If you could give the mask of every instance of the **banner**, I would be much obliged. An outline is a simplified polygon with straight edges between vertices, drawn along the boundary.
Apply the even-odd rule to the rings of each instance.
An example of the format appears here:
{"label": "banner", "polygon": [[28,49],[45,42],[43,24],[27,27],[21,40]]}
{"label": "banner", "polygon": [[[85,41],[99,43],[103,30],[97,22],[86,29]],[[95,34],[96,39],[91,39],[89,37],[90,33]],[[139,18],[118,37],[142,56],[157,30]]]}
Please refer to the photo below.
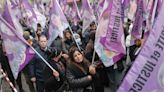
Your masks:
{"label": "banner", "polygon": [[81,10],[82,14],[81,15],[83,22],[83,27],[82,32],[84,32],[89,26],[93,21],[94,23],[96,19],[92,8],[91,8],[90,4],[88,0],[82,0],[82,6]]}
{"label": "banner", "polygon": [[142,34],[142,31],[143,21],[146,20],[145,15],[146,17],[146,12],[145,7],[146,9],[145,4],[143,0],[138,0],[136,1],[137,3],[137,9],[135,15],[135,19],[133,24],[132,33],[130,34],[134,35],[132,36],[138,39],[140,39]]}
{"label": "banner", "polygon": [[37,20],[37,17],[33,9],[33,8],[28,1],[29,0],[23,0],[21,1],[20,2],[21,12],[23,13],[23,17],[26,17],[27,19],[27,25],[31,27],[32,25],[31,24]]}
{"label": "banner", "polygon": [[[11,10],[11,6],[8,1],[8,0],[6,2],[4,13],[0,17],[0,33],[4,42],[4,46],[5,48],[6,54],[8,58],[11,70],[15,79],[17,78],[19,71],[21,71],[30,60],[33,56],[34,54],[32,50],[31,52],[27,45],[28,44],[23,37],[23,31],[21,26],[18,21],[15,17],[12,11]],[[12,12],[12,14],[10,13]]]}
{"label": "banner", "polygon": [[60,37],[63,37],[63,31],[70,26],[69,25],[69,24],[60,6],[57,0],[54,0],[50,3],[53,3],[53,5],[50,11],[50,18],[49,33],[48,31],[49,35],[48,42],[49,47],[51,44],[59,34]]}
{"label": "banner", "polygon": [[117,62],[125,53],[124,35],[123,30],[122,20],[121,13],[121,0],[106,0],[104,4],[104,9],[102,14],[100,18],[99,24],[96,32],[95,43],[95,49],[96,51],[103,63],[106,67],[110,66]]}
{"label": "banner", "polygon": [[127,74],[117,92],[163,92],[164,90],[164,57],[164,20],[163,15],[164,17],[164,4],[162,4],[161,11],[158,16],[156,21],[153,27],[152,31],[150,31],[150,34],[145,44],[140,53],[136,59],[133,65]]}

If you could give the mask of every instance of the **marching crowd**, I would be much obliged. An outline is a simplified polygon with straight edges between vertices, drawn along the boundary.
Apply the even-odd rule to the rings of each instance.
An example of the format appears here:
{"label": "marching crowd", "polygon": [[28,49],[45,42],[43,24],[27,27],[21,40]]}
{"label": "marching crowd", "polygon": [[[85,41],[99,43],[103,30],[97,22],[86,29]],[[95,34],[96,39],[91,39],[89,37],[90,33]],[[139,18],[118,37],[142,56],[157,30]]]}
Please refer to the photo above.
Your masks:
{"label": "marching crowd", "polygon": [[[82,35],[81,28],[81,24],[80,22],[77,26],[72,24],[71,28],[73,29],[73,34],[71,33],[69,29],[65,29],[64,34],[64,39],[59,36],[56,38],[50,46],[48,46],[48,30],[47,25],[44,29],[38,22],[37,26],[37,30],[35,31],[31,28],[27,27],[25,23],[23,22],[26,20],[21,20],[20,22],[24,28],[24,32],[23,36],[36,50],[56,71],[51,70],[43,61],[38,55],[35,55],[30,62],[23,70],[24,71],[20,72],[16,81],[19,88],[20,92],[24,92],[21,81],[21,74],[24,73],[26,77],[27,84],[28,84],[31,92],[35,92],[35,86],[33,85],[36,85],[36,91],[39,92],[63,92],[67,91],[74,92],[104,92],[104,87],[107,86],[111,87],[115,92],[116,90],[119,85],[120,84],[116,84],[116,78],[115,71],[117,71],[121,72],[124,70],[124,66],[123,62],[125,62],[127,57],[127,55],[126,55],[114,65],[109,67],[105,67],[99,58],[97,54],[93,55],[95,53],[94,50],[94,42],[95,38],[96,26],[95,22],[91,23],[89,28]],[[4,50],[3,43],[3,39],[1,39],[1,46],[0,51],[1,63],[2,67],[7,73],[9,78],[15,86],[15,81],[10,68],[7,57]],[[134,45],[130,46],[128,46],[128,42],[125,44],[127,44],[127,48],[129,48],[129,53],[131,61],[134,61],[137,55],[136,52],[141,46],[141,40],[137,38]],[[124,37],[128,37],[128,25],[125,29],[125,32],[126,36]],[[132,62],[131,62],[126,65],[129,69],[132,64]],[[77,43],[78,44],[80,48],[77,47]],[[47,24],[48,26],[48,21]]]}
{"label": "marching crowd", "polygon": [[[98,55],[96,53],[94,49],[95,36],[97,27],[97,23],[92,22],[86,30],[82,33],[82,25],[83,25],[82,21],[78,21],[76,24],[71,20],[67,19],[70,25],[70,28],[65,29],[63,33],[64,37],[59,36],[54,40],[50,46],[48,45],[49,33],[48,33],[50,22],[48,16],[44,27],[38,22],[36,30],[34,28],[30,27],[26,24],[27,20],[25,16],[24,18],[20,19],[19,22],[23,29],[23,36],[26,41],[42,56],[40,57],[38,54],[34,55],[34,56],[21,72],[20,71],[16,80],[14,79],[8,60],[3,43],[3,39],[0,37],[0,61],[2,68],[7,74],[11,82],[15,85],[17,84],[20,92],[25,92],[22,86],[21,75],[23,73],[30,90],[30,92],[104,92],[104,87],[109,87],[115,92],[121,83],[125,75],[121,77],[119,83],[115,82],[117,81],[116,76],[116,72],[124,72],[126,74],[132,65],[140,50],[143,44],[141,39],[136,39],[133,44],[129,43],[131,42],[130,27],[129,29],[130,24],[131,24],[129,20],[124,26],[124,31],[126,46],[127,53],[118,61],[113,65],[109,67],[105,67]],[[48,66],[44,61],[42,57],[48,62]],[[128,57],[130,57],[130,62],[126,62],[128,61]]]}

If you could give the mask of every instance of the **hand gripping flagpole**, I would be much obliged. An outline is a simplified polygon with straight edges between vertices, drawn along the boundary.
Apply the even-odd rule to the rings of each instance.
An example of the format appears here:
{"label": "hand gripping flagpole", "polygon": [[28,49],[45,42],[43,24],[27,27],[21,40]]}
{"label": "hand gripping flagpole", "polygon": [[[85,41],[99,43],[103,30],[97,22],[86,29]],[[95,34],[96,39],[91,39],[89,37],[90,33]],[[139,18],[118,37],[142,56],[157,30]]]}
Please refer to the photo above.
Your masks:
{"label": "hand gripping flagpole", "polygon": [[[31,49],[40,57],[43,61],[53,72],[57,72],[44,58],[32,47],[29,43],[24,40],[22,41],[29,46],[30,46]],[[6,19],[5,21],[1,15],[0,18],[7,26],[13,30],[17,31],[15,30],[17,29],[14,29],[11,25],[6,22]],[[60,81],[60,78],[55,78],[59,81]],[[21,41],[22,39],[18,37]]]}
{"label": "hand gripping flagpole", "polygon": [[[32,46],[29,47],[40,57],[43,61],[53,72],[58,72],[44,59]],[[60,78],[59,77],[55,79],[59,80],[57,81],[60,81]]]}

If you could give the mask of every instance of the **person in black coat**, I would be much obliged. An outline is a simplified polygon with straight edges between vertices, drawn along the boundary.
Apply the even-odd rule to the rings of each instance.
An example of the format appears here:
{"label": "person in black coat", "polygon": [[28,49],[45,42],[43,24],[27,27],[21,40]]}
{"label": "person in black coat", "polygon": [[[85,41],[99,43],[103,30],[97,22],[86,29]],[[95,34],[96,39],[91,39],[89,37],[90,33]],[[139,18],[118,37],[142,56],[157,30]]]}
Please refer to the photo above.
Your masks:
{"label": "person in black coat", "polygon": [[[45,63],[38,55],[35,55],[31,62],[30,62],[29,66],[29,70],[31,81],[34,83],[36,83],[36,88],[37,92],[44,92],[44,86],[45,80],[44,78],[45,74],[44,76],[44,71],[47,65]],[[51,53],[51,48],[47,47],[47,40],[46,36],[42,35],[39,37],[39,46],[40,47],[36,48],[36,50],[48,63],[49,61],[49,59],[48,58]],[[58,76],[58,72],[54,72],[53,71],[54,75]]]}
{"label": "person in black coat", "polygon": [[55,76],[53,72],[48,66],[45,68],[44,74],[45,72],[45,86],[44,84],[45,88],[45,92],[63,92],[64,89],[65,91],[65,87],[66,85],[64,84],[65,78],[66,80],[65,75],[65,66],[61,60],[63,59],[61,59],[62,57],[62,51],[60,51],[56,49],[55,48],[52,52],[52,53],[49,58],[50,60],[50,62],[49,62],[52,67],[57,71],[58,71],[59,75],[58,77],[60,78],[56,78],[56,74]]}
{"label": "person in black coat", "polygon": [[131,46],[130,47],[129,55],[132,62],[135,60],[138,54],[141,47],[141,39],[136,39],[135,42],[135,44]]}
{"label": "person in black coat", "polygon": [[96,70],[94,66],[89,63],[89,61],[87,61],[83,55],[79,50],[78,48],[74,47],[72,47],[69,52],[69,56],[70,60],[69,64],[67,66],[66,73],[66,77],[68,81],[69,86],[72,91],[73,92],[94,92],[94,87],[92,82],[94,79],[94,75],[96,74]]}

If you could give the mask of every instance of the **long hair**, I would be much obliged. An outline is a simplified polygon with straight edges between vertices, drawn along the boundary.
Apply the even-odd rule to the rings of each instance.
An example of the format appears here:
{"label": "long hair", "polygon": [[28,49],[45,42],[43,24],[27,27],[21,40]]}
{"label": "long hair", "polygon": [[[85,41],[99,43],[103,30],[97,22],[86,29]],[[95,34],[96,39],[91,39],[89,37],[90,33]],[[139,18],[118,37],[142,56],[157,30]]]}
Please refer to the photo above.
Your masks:
{"label": "long hair", "polygon": [[70,48],[69,53],[69,57],[70,61],[69,59],[70,63],[72,62],[75,63],[75,61],[73,55],[75,52],[76,51],[80,52],[82,54],[83,58],[83,59],[82,63],[85,64],[89,65],[91,63],[84,57],[83,53],[76,47],[74,46]]}

